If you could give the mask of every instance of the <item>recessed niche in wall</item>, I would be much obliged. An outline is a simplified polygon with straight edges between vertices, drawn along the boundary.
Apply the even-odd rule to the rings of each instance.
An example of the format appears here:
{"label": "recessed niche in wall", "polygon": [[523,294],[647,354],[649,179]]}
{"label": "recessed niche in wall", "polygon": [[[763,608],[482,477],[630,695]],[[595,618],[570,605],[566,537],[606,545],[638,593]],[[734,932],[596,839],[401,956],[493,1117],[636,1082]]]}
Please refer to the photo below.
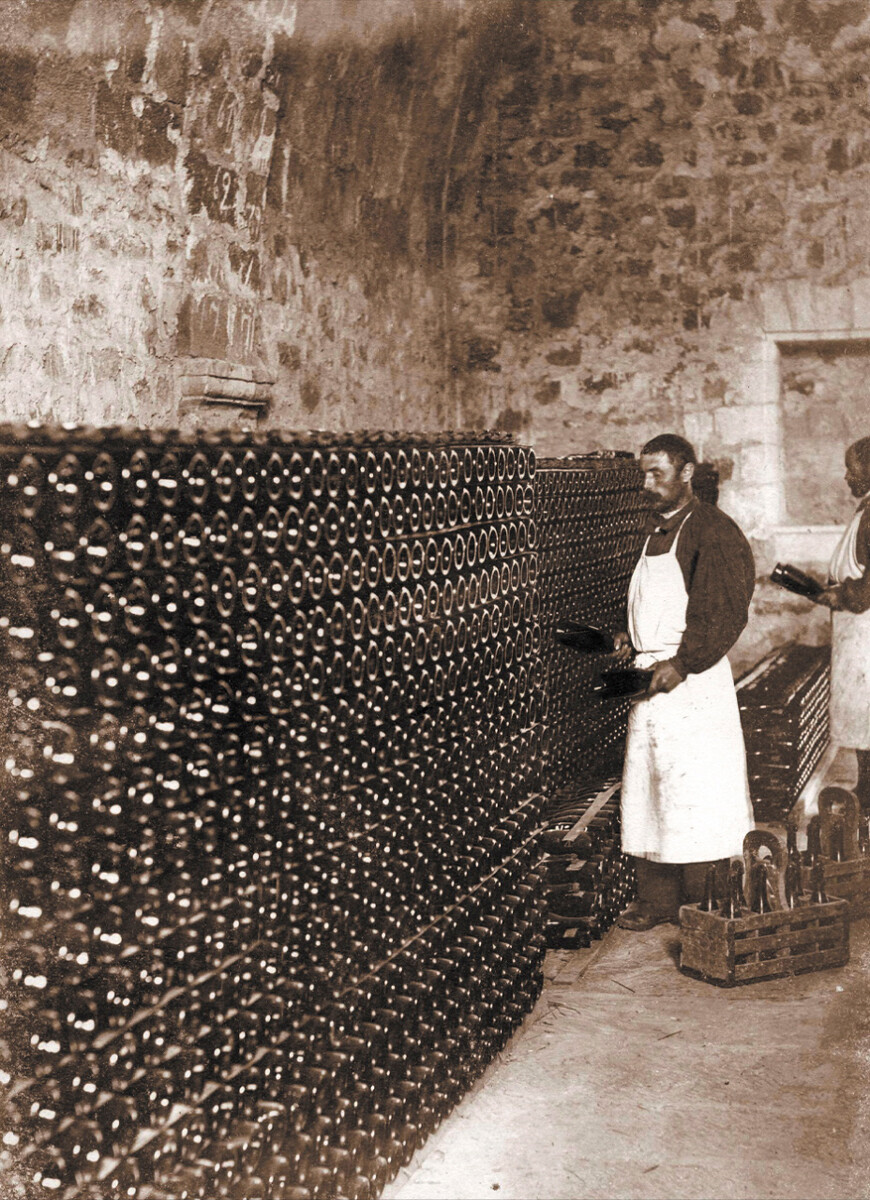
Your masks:
{"label": "recessed niche in wall", "polygon": [[785,480],[786,521],[791,524],[821,526],[843,524],[851,518],[856,503],[844,483],[844,449],[859,437],[870,436],[870,341],[826,341],[780,344],[780,394]]}

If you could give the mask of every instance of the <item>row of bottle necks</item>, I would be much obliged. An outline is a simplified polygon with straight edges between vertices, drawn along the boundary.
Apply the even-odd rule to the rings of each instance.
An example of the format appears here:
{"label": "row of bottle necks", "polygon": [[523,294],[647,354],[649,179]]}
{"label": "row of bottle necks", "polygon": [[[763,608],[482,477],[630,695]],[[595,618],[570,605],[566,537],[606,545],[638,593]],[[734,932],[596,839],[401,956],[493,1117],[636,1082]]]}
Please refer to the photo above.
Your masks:
{"label": "row of bottle necks", "polygon": [[[529,513],[473,524],[462,522],[428,531],[382,533],[366,528],[359,513],[352,530],[349,515],[319,514],[313,507],[302,514],[292,508],[282,515],[272,508],[262,520],[246,508],[234,519],[220,511],[207,526],[197,513],[181,526],[165,515],[156,527],[137,515],[122,532],[101,517],[86,526],[67,521],[43,526],[21,522],[6,529],[1,562],[4,576],[16,586],[67,584],[83,585],[90,579],[117,580],[131,573],[153,578],[164,571],[182,574],[201,567],[216,572],[227,566],[240,573],[250,564],[277,564],[285,569],[324,574],[328,565],[334,594],[338,594],[334,578],[356,591],[366,586],[401,584],[424,577],[448,578],[486,564],[534,552],[538,546],[538,526]],[[613,548],[612,536],[608,538],[608,550]]]}
{"label": "row of bottle necks", "polygon": [[[355,732],[356,721],[325,701],[353,697],[355,713],[360,710],[360,694],[347,679],[343,690],[329,696],[332,668],[324,668],[322,695],[316,673],[301,692],[302,680],[285,671],[245,672],[232,688],[222,688],[227,679],[198,681],[186,703],[171,695],[141,696],[124,696],[125,674],[111,674],[119,668],[112,659],[96,666],[96,677],[86,689],[80,675],[59,662],[49,680],[19,680],[13,705],[22,738],[32,729],[32,737],[51,746],[77,745],[83,762],[121,745],[131,753],[130,763],[142,762],[150,751],[166,752],[212,744],[226,735],[233,746],[267,728],[274,744],[284,744],[283,764],[307,762],[320,755],[341,774],[351,758],[368,758],[361,775],[376,774],[382,759],[412,757],[450,739],[450,731],[433,726],[438,718],[497,721],[504,740],[521,737],[547,719],[548,697],[533,681],[539,677],[534,665],[512,662],[511,670],[487,677],[488,654],[468,672],[439,665],[400,682],[409,714],[393,736],[380,725],[367,738]],[[462,724],[453,738],[478,744],[473,725]],[[31,773],[44,774],[50,764],[27,761],[23,764]],[[64,774],[67,751],[60,750],[59,775]],[[365,673],[365,681],[372,689],[379,685]],[[323,719],[324,707],[333,715]],[[471,683],[480,672],[480,684]],[[503,656],[492,654],[493,663]]]}
{"label": "row of bottle necks", "polygon": [[[141,776],[131,784],[114,773],[83,775],[86,786],[80,789],[71,778],[21,780],[15,793],[16,805],[3,822],[10,842],[8,854],[28,857],[35,847],[94,836],[134,846],[151,835],[156,822],[180,835],[186,829],[216,826],[236,836],[255,837],[261,853],[277,830],[292,846],[295,826],[315,821],[350,838],[401,820],[420,837],[431,820],[479,822],[484,804],[491,829],[533,790],[529,785],[539,774],[544,731],[538,726],[501,745],[484,738],[477,744],[435,746],[415,758],[395,761],[368,775],[345,771],[341,757],[325,753],[300,763],[293,755],[279,764],[270,756],[254,762],[251,777],[243,777],[241,755],[258,744],[250,741],[226,748],[233,760],[223,759],[220,789],[206,779],[199,789],[187,785],[186,772],[202,753],[204,769],[216,760],[209,743],[190,746],[191,764],[179,755],[167,756],[162,768],[143,763]],[[431,777],[435,769],[444,772],[441,780]]]}
{"label": "row of bottle necks", "polygon": [[174,579],[173,589],[190,589],[204,579],[229,612],[295,609],[374,593],[384,599],[391,590],[397,599],[404,589],[412,592],[419,583],[428,591],[434,583],[456,603],[456,612],[517,593],[535,590],[539,560],[534,553],[535,529],[530,522],[511,522],[485,527],[476,535],[462,533],[306,554],[254,555],[235,558],[168,558],[162,554],[151,563],[138,553],[132,563],[116,554],[117,543],[104,540],[99,544],[87,544],[76,534],[67,531],[63,541],[40,540],[26,530],[11,532],[2,557],[2,571],[10,602],[25,608],[29,589],[46,604],[62,587],[77,590],[87,602],[106,594],[108,584],[120,597],[137,579],[145,604],[166,575]]}
{"label": "row of bottle necks", "polygon": [[[325,1100],[328,1106],[353,1083],[368,1081],[370,1093],[383,1098],[393,1093],[392,1083],[407,1078],[409,1069],[426,1068],[427,1057],[445,1036],[480,1026],[485,994],[490,996],[488,1013],[496,1027],[512,1003],[511,989],[538,977],[542,950],[535,923],[507,918],[513,932],[505,933],[505,922],[492,913],[462,937],[452,930],[443,947],[411,943],[392,963],[392,974],[345,991],[343,1002],[302,1017],[288,1034],[285,1008],[276,1009],[280,1019],[268,1020],[262,995],[248,993],[252,1004],[239,1010],[231,1026],[210,1024],[225,1012],[226,990],[214,986],[204,1008],[201,994],[173,999],[171,1009],[139,1022],[110,1043],[111,1055],[64,1060],[62,1069],[34,1080],[16,1109],[28,1146],[49,1140],[26,1122],[44,1120],[50,1125],[61,1098],[56,1090],[66,1071],[79,1083],[77,1116],[92,1115],[101,1135],[106,1135],[99,1118],[107,1121],[110,1134],[119,1130],[118,1104],[103,1111],[92,1100],[107,1101],[104,1092],[134,1100],[133,1125],[160,1119],[176,1100],[209,1112],[209,1074],[225,1082],[236,1063],[248,1071],[248,1086],[242,1089],[235,1075],[228,1100],[231,1114],[244,1117],[238,1101],[282,1103],[290,1089],[297,1123],[309,1131]],[[251,989],[262,986],[262,961],[250,963],[247,972]],[[277,1045],[270,1061],[263,1042],[273,1033]],[[48,1098],[36,1094],[44,1088],[55,1090]],[[114,1152],[126,1150],[121,1136]],[[94,1086],[80,1087],[83,1078]]]}
{"label": "row of bottle necks", "polygon": [[[287,611],[338,601],[377,594],[383,601],[392,590],[396,605],[403,590],[413,592],[419,583],[427,592],[435,585],[453,601],[446,616],[497,599],[533,591],[538,569],[525,525],[490,526],[479,540],[459,534],[429,539],[432,549],[421,539],[379,546],[320,554],[254,558],[228,563],[222,559],[193,563],[177,562],[165,569],[156,564],[139,572],[113,556],[105,543],[98,547],[94,570],[84,559],[80,540],[71,536],[65,549],[52,541],[41,543],[29,537],[11,535],[0,565],[10,604],[26,613],[31,605],[55,603],[67,588],[78,592],[86,604],[112,590],[119,598],[134,588],[129,604],[154,604],[152,597],[168,596],[182,608],[186,592],[201,595],[203,607],[225,617],[237,612]],[[486,542],[482,557],[479,543]]]}
{"label": "row of bottle necks", "polygon": [[[435,824],[387,837],[383,827],[372,836],[343,844],[300,840],[272,857],[269,842],[260,851],[236,834],[237,840],[206,824],[196,828],[197,837],[174,836],[168,862],[155,868],[156,857],[143,846],[133,865],[131,852],[101,838],[72,846],[72,861],[61,870],[52,869],[47,847],[43,846],[44,868],[37,853],[12,861],[3,888],[9,937],[20,939],[30,955],[34,944],[64,942],[67,955],[83,953],[86,961],[113,961],[131,945],[153,946],[167,919],[178,920],[182,938],[187,924],[192,925],[184,953],[196,957],[192,967],[203,969],[203,959],[214,953],[208,941],[219,924],[237,938],[255,941],[284,927],[313,941],[308,923],[319,906],[328,904],[340,923],[332,935],[337,944],[372,927],[376,939],[379,919],[387,930],[393,910],[403,913],[403,924],[421,924],[421,917],[447,903],[464,888],[479,882],[521,849],[535,832],[536,814],[517,812],[515,819],[498,822],[489,837],[479,824],[469,827],[452,818],[445,821],[446,829],[434,829]],[[203,893],[209,904],[222,905],[209,922]],[[252,874],[268,868],[268,885]],[[172,889],[162,896],[159,884],[170,884]],[[51,850],[71,844],[55,841]]]}
{"label": "row of bottle necks", "polygon": [[[365,673],[368,691],[347,685],[342,693],[319,692],[317,672],[303,694],[292,689],[299,672],[244,673],[240,680],[219,676],[214,680],[197,671],[186,690],[173,678],[171,689],[155,688],[149,696],[141,680],[129,679],[131,672],[108,658],[93,669],[93,679],[85,681],[62,657],[51,664],[50,674],[19,664],[10,707],[23,736],[29,725],[49,749],[45,758],[56,759],[55,768],[72,763],[64,747],[74,748],[73,738],[86,729],[91,744],[82,760],[116,748],[107,744],[125,738],[158,751],[170,751],[225,734],[235,748],[241,739],[275,748],[275,766],[323,752],[341,759],[350,740],[370,739],[372,750],[390,735],[381,713],[401,721],[400,701],[406,718],[395,734],[394,758],[415,757],[401,752],[404,745],[421,748],[454,742],[469,747],[517,738],[546,718],[550,703],[541,688],[542,674],[535,659],[504,667],[504,649],[495,648],[452,670],[440,664],[385,686]],[[441,718],[473,720],[485,714],[497,723],[498,736],[467,723],[454,734],[435,723]],[[325,683],[333,677],[325,667]]]}
{"label": "row of bottle necks", "polygon": [[749,769],[762,769],[773,775],[782,770],[788,770],[814,753],[819,743],[826,739],[829,727],[827,706],[815,714],[811,725],[805,726],[798,739],[784,739],[782,743],[765,744],[760,741],[756,732],[750,730],[747,739],[747,760]]}
{"label": "row of bottle necks", "polygon": [[795,703],[800,704],[801,700],[830,672],[830,651],[828,647],[791,643],[761,663],[757,672],[753,671],[738,690],[749,705],[765,705],[771,702],[779,702],[787,707]]}
{"label": "row of bottle necks", "polygon": [[823,738],[827,732],[828,726],[827,712],[819,710],[811,727],[802,729],[798,737],[793,739],[787,738],[781,743],[766,747],[756,732],[750,732],[747,738],[747,761],[750,769],[757,765],[774,773],[779,769],[788,769],[814,751],[819,740]]}
{"label": "row of bottle necks", "polygon": [[169,576],[151,592],[140,578],[134,579],[120,595],[111,588],[98,589],[90,599],[71,588],[41,604],[38,592],[30,597],[26,610],[7,607],[0,630],[8,655],[16,660],[47,663],[76,649],[97,656],[107,647],[122,655],[143,647],[147,655],[137,666],[148,671],[175,652],[179,670],[187,657],[215,672],[237,673],[243,666],[267,661],[279,665],[339,653],[350,655],[359,644],[384,658],[401,658],[405,670],[444,658],[460,658],[487,644],[509,639],[515,644],[519,633],[530,657],[541,648],[540,601],[535,592],[487,587],[474,591],[473,604],[466,603],[464,588],[458,602],[453,588],[447,604],[443,589],[434,584],[318,605],[277,610],[263,604],[235,606],[238,593],[177,591],[174,577]]}
{"label": "row of bottle necks", "polygon": [[214,840],[225,852],[242,843],[268,863],[274,854],[287,869],[294,858],[302,858],[312,848],[373,845],[376,840],[406,836],[417,849],[439,844],[439,829],[468,837],[480,833],[505,837],[519,820],[522,805],[540,771],[539,763],[522,761],[507,780],[489,781],[484,763],[469,778],[480,780],[480,790],[468,791],[462,780],[416,785],[426,773],[426,762],[417,763],[413,776],[398,768],[384,779],[352,785],[344,792],[323,777],[304,787],[292,772],[284,785],[268,781],[202,797],[185,794],[181,786],[163,791],[146,780],[133,789],[110,779],[106,791],[67,790],[61,794],[36,788],[17,791],[15,808],[5,813],[3,824],[10,870],[19,862],[37,869],[44,858],[58,880],[69,879],[82,855],[99,846],[112,870],[137,873],[160,863],[161,848],[169,865],[176,845]]}
{"label": "row of bottle necks", "polygon": [[[382,704],[419,719],[418,710],[437,705],[486,703],[488,692],[509,690],[520,701],[541,687],[542,667],[532,627],[504,628],[495,609],[454,627],[433,626],[376,641],[362,641],[299,658],[274,659],[273,626],[265,632],[254,622],[245,622],[241,652],[229,625],[226,642],[194,637],[185,648],[174,635],[100,646],[88,669],[77,652],[39,648],[28,643],[24,654],[17,645],[5,658],[10,701],[24,719],[44,706],[57,715],[69,715],[87,710],[121,711],[136,728],[143,708],[153,716],[153,723],[170,731],[179,725],[172,714],[186,714],[201,727],[204,719],[228,730],[299,711],[299,721],[306,723],[305,713],[331,707],[340,715],[347,708]],[[512,724],[518,730],[528,719],[528,709],[521,705]],[[535,707],[542,712],[548,703],[543,693]]]}
{"label": "row of bottle necks", "polygon": [[[5,763],[10,783],[17,788],[19,804],[46,802],[46,788],[59,788],[65,808],[87,822],[75,799],[80,790],[93,799],[94,815],[110,805],[129,814],[160,801],[159,808],[169,810],[221,792],[241,813],[250,808],[254,820],[288,795],[310,794],[337,812],[336,804],[354,812],[355,797],[370,797],[373,789],[390,801],[433,799],[449,787],[457,798],[466,793],[457,784],[457,773],[467,772],[468,787],[477,787],[497,805],[535,771],[549,746],[545,704],[532,695],[521,714],[515,704],[483,726],[470,723],[485,714],[485,696],[432,705],[393,730],[361,705],[344,712],[310,706],[297,711],[292,720],[208,723],[203,712],[162,702],[156,713],[134,709],[123,718],[92,709],[72,709],[69,723],[59,720],[18,724],[14,713],[11,723],[21,744]],[[463,718],[470,722],[452,735],[446,722]],[[57,811],[58,799],[45,809],[48,814]]]}
{"label": "row of bottle necks", "polygon": [[810,693],[799,702],[777,704],[772,700],[770,704],[756,704],[738,693],[741,710],[745,715],[750,730],[760,737],[765,736],[795,742],[814,724],[820,713],[824,714],[830,693],[830,673],[826,670],[824,675]]}
{"label": "row of bottle necks", "polygon": [[74,516],[84,505],[106,513],[123,506],[138,509],[154,506],[171,512],[181,506],[202,509],[208,505],[301,503],[308,499],[319,502],[342,502],[374,497],[477,489],[488,486],[527,487],[535,478],[536,463],[534,451],[524,447],[469,446],[435,449],[334,450],[241,452],[226,448],[157,454],[133,444],[99,452],[33,450],[23,453],[0,448],[0,488],[25,517],[40,511],[44,499],[51,499],[60,511]]}
{"label": "row of bottle necks", "polygon": [[[201,1098],[201,1088],[247,1062],[277,1038],[287,1071],[321,1046],[316,1015],[323,1006],[334,1007],[329,996],[341,995],[354,1026],[368,1038],[377,1027],[377,1014],[370,1017],[362,996],[381,987],[378,972],[353,973],[334,964],[293,960],[283,942],[262,942],[243,955],[231,955],[215,969],[196,977],[185,987],[165,987],[155,1005],[135,1006],[122,963],[112,969],[109,992],[101,976],[90,988],[56,990],[20,1011],[12,1007],[13,1000],[34,1001],[23,986],[8,985],[9,1018],[3,1041],[14,1061],[2,1063],[7,1073],[56,1087],[68,1068],[79,1081],[90,1080],[97,1086],[70,1095],[87,1110],[98,1091],[122,1091],[140,1068],[163,1067],[173,1071],[188,1100]],[[398,952],[425,968],[430,984],[443,977],[441,987],[460,987],[459,980],[483,981],[519,969],[526,960],[540,964],[541,916],[520,898],[519,905],[526,917],[509,911],[505,899],[477,917],[462,912],[403,942]],[[389,1035],[405,1039],[420,1023],[403,1001],[401,1026]],[[31,1099],[25,1098],[19,1116],[24,1125],[34,1116]],[[104,1029],[95,1025],[96,1015],[104,1010],[116,1022]],[[114,986],[120,987],[130,1004],[114,1004]],[[434,1038],[431,1011],[420,1031]],[[438,988],[428,999],[433,1011],[439,1008]],[[377,1052],[370,1044],[355,1065]]]}
{"label": "row of bottle necks", "polygon": [[[45,504],[40,493],[7,497],[7,509],[18,518],[9,527],[6,557],[46,557],[55,576],[73,571],[77,561],[85,574],[104,575],[118,569],[123,561],[133,571],[171,570],[178,564],[196,566],[205,562],[237,564],[259,557],[283,559],[379,547],[385,556],[407,554],[406,545],[435,541],[441,554],[444,539],[450,536],[453,562],[491,558],[495,535],[501,555],[545,548],[549,556],[560,547],[569,555],[568,567],[602,557],[609,562],[632,549],[639,535],[640,517],[633,495],[627,495],[571,520],[553,520],[536,500],[533,484],[407,494],[356,501],[270,505],[258,510],[247,502],[238,508],[146,505],[113,512],[78,504]],[[566,569],[562,554],[552,568]]]}
{"label": "row of bottle necks", "polygon": [[173,575],[150,587],[136,576],[120,591],[103,584],[90,595],[72,587],[45,597],[37,590],[7,605],[0,631],[9,655],[23,661],[81,648],[97,655],[104,646],[131,649],[140,642],[161,651],[168,636],[176,639],[179,660],[196,655],[229,672],[239,669],[244,656],[268,658],[278,664],[372,641],[385,653],[391,644],[395,653],[418,655],[408,636],[425,638],[430,655],[437,640],[437,655],[460,656],[482,644],[528,630],[533,650],[541,644],[540,598],[534,590],[511,587],[509,567],[481,573],[470,586],[444,588],[435,583],[325,601],[321,604],[272,607],[258,591],[240,593],[235,585],[226,593],[203,577],[185,589]]}
{"label": "row of bottle necks", "polygon": [[39,860],[23,860],[23,871],[11,871],[5,893],[10,944],[9,961],[23,978],[40,978],[39,988],[47,986],[46,957],[54,955],[65,971],[75,973],[74,963],[96,970],[122,961],[144,980],[155,963],[177,984],[211,968],[227,954],[244,952],[264,938],[285,936],[289,954],[303,948],[311,959],[338,953],[351,962],[368,964],[456,901],[467,890],[487,887],[491,878],[508,885],[533,866],[537,851],[528,828],[535,821],[530,813],[504,825],[502,839],[471,836],[457,826],[466,843],[459,853],[446,836],[437,846],[428,838],[422,847],[411,838],[376,839],[351,852],[327,846],[294,861],[258,851],[243,842],[213,843],[191,861],[188,844],[181,838],[173,844],[171,864],[155,866],[152,855],[142,854],[146,867],[138,878],[126,877],[109,862],[105,843],[82,855],[68,874],[48,869],[45,875],[62,875],[46,884],[33,871]]}
{"label": "row of bottle necks", "polygon": [[[113,719],[95,709],[71,709],[68,719],[55,712],[53,720],[11,719],[17,742],[5,764],[9,785],[21,793],[21,802],[47,803],[53,789],[63,789],[63,803],[68,809],[79,791],[93,796],[95,813],[100,795],[129,814],[141,803],[168,809],[222,796],[238,805],[242,822],[247,808],[253,821],[280,801],[284,790],[304,785],[333,805],[344,797],[346,812],[356,812],[354,798],[373,786],[392,797],[403,780],[439,770],[448,781],[455,770],[465,769],[494,804],[536,777],[551,749],[553,731],[544,721],[548,710],[536,692],[521,698],[508,687],[495,687],[478,696],[431,706],[393,730],[367,721],[360,710],[328,720],[315,708],[297,710],[293,720],[209,723],[207,711],[185,711],[163,703],[155,714],[141,708]],[[464,732],[448,736],[443,719],[489,719],[497,728],[459,726]],[[431,798],[439,794],[439,780],[410,784]],[[589,732],[599,736],[607,729],[602,722],[589,722]],[[250,756],[250,771],[245,773],[245,756]]]}
{"label": "row of bottle necks", "polygon": [[[102,574],[100,559],[125,559],[141,571],[160,564],[239,563],[258,555],[268,558],[309,557],[315,552],[364,550],[371,546],[394,547],[397,554],[408,541],[442,540],[449,535],[461,544],[476,541],[475,556],[481,559],[481,535],[493,528],[522,541],[522,550],[534,550],[539,523],[551,540],[564,538],[536,513],[532,484],[518,488],[500,487],[411,496],[348,502],[340,507],[336,503],[274,506],[258,511],[251,508],[180,511],[134,510],[119,522],[117,513],[97,516],[87,509],[69,515],[45,506],[30,516],[19,515],[9,528],[18,545],[41,544],[62,563],[77,545],[91,574]],[[630,514],[612,515],[577,524],[575,533],[585,539],[629,533],[635,528]]]}
{"label": "row of bottle necks", "polygon": [[[162,707],[172,705],[174,696],[187,713],[192,709],[182,701],[186,690],[209,684],[209,692],[199,703],[200,715],[208,715],[229,729],[255,721],[261,716],[280,717],[297,710],[370,698],[376,688],[403,694],[409,718],[417,709],[440,703],[485,701],[488,691],[509,689],[522,700],[541,673],[533,633],[527,626],[492,639],[492,621],[486,621],[484,630],[475,629],[476,648],[447,656],[454,642],[445,643],[444,631],[423,630],[396,640],[389,634],[382,645],[372,641],[281,664],[256,651],[258,630],[248,630],[249,641],[239,657],[233,644],[225,654],[211,656],[207,647],[195,655],[176,654],[177,642],[165,640],[155,646],[136,641],[128,649],[103,646],[88,671],[77,655],[41,651],[31,657],[11,656],[6,659],[14,699],[19,698],[28,713],[46,704],[58,715],[67,715],[84,708],[129,711],[153,699]],[[525,711],[516,713],[518,729],[526,717]],[[486,644],[480,640],[482,631],[489,635]],[[538,709],[548,702],[541,698]]]}
{"label": "row of bottle necks", "polygon": [[537,534],[536,548],[541,558],[541,573],[549,574],[593,567],[601,562],[607,566],[633,554],[637,556],[643,538],[642,531],[643,526],[639,514],[631,510],[622,513],[567,523],[563,527],[552,526],[538,508],[534,514]]}

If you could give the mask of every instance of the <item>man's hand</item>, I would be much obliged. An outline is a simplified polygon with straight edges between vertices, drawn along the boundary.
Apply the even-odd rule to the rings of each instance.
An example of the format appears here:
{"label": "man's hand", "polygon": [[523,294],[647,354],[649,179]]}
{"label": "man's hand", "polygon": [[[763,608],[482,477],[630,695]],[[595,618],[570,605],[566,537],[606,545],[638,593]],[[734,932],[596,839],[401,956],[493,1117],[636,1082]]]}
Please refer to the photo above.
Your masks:
{"label": "man's hand", "polygon": [[838,586],[832,586],[826,588],[814,598],[814,603],[828,608],[832,610],[842,611],[844,607],[840,598],[840,590]]}
{"label": "man's hand", "polygon": [[613,657],[620,663],[628,661],[632,654],[633,649],[628,632],[619,632],[614,637],[614,646]]}
{"label": "man's hand", "polygon": [[669,660],[656,664],[648,691],[649,696],[662,692],[668,693],[672,691],[683,681],[683,677]]}

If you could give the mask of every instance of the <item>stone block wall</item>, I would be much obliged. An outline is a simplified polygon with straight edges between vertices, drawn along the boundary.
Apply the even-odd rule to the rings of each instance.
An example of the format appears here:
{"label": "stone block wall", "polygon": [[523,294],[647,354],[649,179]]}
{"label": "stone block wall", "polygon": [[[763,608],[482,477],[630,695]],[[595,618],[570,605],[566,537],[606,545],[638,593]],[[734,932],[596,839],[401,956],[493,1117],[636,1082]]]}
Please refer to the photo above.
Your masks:
{"label": "stone block wall", "polygon": [[[451,90],[463,7],[448,0],[380,0],[357,4],[315,0],[183,0],[118,4],[97,0],[3,0],[0,11],[0,288],[0,409],[5,418],[182,423],[272,423],[290,427],[449,426],[461,423],[446,376],[442,196],[454,111]],[[461,155],[469,139],[468,126],[451,140]],[[425,17],[427,37],[413,34]]]}
{"label": "stone block wall", "polygon": [[[858,335],[870,327],[870,230],[864,216],[870,157],[865,117],[870,0],[309,0],[0,0],[0,415],[9,418],[327,427],[495,427],[516,432],[548,456],[605,447],[630,450],[664,427],[684,431],[721,470],[721,503],[756,537],[762,571],[776,548],[770,532],[787,518],[778,332]],[[840,425],[829,420],[822,437],[836,441]]]}

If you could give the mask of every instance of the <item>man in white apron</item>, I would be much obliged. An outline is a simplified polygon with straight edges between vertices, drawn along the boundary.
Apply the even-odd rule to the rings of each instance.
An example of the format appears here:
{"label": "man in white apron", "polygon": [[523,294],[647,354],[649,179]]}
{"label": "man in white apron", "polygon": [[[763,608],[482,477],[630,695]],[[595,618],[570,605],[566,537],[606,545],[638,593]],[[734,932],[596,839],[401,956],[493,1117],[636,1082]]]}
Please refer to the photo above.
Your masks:
{"label": "man in white apron", "polygon": [[708,865],[741,854],[744,835],[753,828],[743,737],[732,673],[726,655],[745,625],[756,576],[750,546],[736,524],[719,509],[694,497],[691,484],[696,458],[692,446],[678,435],[664,434],[645,444],[639,461],[653,511],[648,537],[629,586],[627,632],[617,635],[617,656],[625,660],[634,649],[636,666],[655,668],[648,695],[634,703],[629,717],[621,801],[622,849],[637,859],[638,899],[618,918],[622,927],[639,931],[676,918],[681,903],[696,898]]}
{"label": "man in white apron", "polygon": [[845,454],[846,482],[854,496],[862,500],[832,557],[829,572],[832,585],[818,597],[818,602],[832,609],[832,642],[830,716],[830,739],[833,744],[856,750],[858,764],[858,797],[865,812],[870,814],[870,572],[866,570],[870,557],[870,438],[863,438],[849,447]]}

